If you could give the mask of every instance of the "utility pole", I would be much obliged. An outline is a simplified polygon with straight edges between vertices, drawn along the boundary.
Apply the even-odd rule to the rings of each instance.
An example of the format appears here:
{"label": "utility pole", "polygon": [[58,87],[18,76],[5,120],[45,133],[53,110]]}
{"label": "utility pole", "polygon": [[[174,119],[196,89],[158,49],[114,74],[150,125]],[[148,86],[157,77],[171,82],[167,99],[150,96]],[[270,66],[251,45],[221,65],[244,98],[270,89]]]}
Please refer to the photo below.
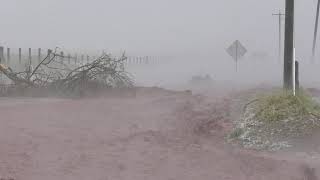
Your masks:
{"label": "utility pole", "polygon": [[320,4],[320,0],[318,0],[317,8],[316,17],[314,31],[313,47],[312,52],[312,60],[314,61],[315,56],[315,52],[317,39],[318,26],[319,14]]}
{"label": "utility pole", "polygon": [[294,80],[293,74],[294,68],[293,70],[294,62],[294,0],[286,0],[285,24],[285,38],[284,57],[284,81],[283,83],[284,89],[289,90],[293,90],[294,86],[294,84],[293,80]]}
{"label": "utility pole", "polygon": [[281,11],[280,9],[278,14],[271,14],[274,16],[278,16],[279,22],[279,38],[278,45],[279,49],[278,50],[279,62],[280,62],[282,58],[281,59],[281,54],[282,42],[281,44],[282,40],[282,16],[286,15],[284,14],[282,14]]}

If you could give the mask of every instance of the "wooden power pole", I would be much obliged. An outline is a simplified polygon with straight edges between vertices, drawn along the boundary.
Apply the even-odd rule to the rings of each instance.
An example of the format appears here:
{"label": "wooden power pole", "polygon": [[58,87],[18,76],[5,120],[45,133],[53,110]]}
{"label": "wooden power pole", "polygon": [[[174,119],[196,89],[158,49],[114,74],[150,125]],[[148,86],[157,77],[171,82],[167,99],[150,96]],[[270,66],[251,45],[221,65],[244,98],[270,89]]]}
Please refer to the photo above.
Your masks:
{"label": "wooden power pole", "polygon": [[286,90],[293,90],[294,84],[293,80],[294,80],[293,68],[294,64],[294,0],[286,0],[285,24],[285,38],[284,57],[284,79],[283,85]]}
{"label": "wooden power pole", "polygon": [[282,40],[282,16],[286,14],[282,14],[280,9],[278,14],[273,14],[274,16],[278,16],[279,25],[278,29],[279,27],[279,35],[278,46],[279,50],[278,48],[279,63],[280,62],[282,58],[281,57]]}
{"label": "wooden power pole", "polygon": [[317,9],[315,22],[314,33],[313,45],[312,54],[312,60],[314,61],[315,56],[315,52],[317,39],[318,25],[319,17],[320,1],[320,0],[318,0]]}

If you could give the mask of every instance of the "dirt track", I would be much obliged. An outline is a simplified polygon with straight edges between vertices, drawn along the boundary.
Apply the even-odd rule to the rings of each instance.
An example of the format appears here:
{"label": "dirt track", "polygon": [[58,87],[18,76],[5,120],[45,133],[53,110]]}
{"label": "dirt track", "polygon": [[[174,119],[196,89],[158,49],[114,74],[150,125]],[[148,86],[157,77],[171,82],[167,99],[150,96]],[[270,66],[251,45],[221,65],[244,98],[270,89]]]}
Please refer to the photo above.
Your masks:
{"label": "dirt track", "polygon": [[300,156],[290,153],[285,156],[247,151],[225,144],[224,135],[232,127],[227,115],[231,103],[230,98],[194,96],[187,92],[173,92],[153,88],[155,89],[139,89],[135,96],[95,98],[76,100],[42,99],[0,99],[0,178],[13,178],[17,180],[54,180],[58,179],[81,180],[202,180],[220,180],[224,179],[233,180],[290,180],[316,180],[320,175],[320,160],[309,156]]}

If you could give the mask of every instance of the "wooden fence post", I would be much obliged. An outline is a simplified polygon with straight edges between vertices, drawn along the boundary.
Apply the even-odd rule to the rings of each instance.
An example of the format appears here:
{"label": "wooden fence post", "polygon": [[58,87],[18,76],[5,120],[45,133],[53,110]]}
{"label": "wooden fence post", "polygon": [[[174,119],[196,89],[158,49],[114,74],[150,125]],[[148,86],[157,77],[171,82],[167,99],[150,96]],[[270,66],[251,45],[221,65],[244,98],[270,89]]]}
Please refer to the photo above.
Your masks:
{"label": "wooden fence post", "polygon": [[10,48],[7,48],[7,60],[6,61],[8,65],[10,62]]}
{"label": "wooden fence post", "polygon": [[4,63],[5,62],[4,59],[4,47],[1,46],[0,49],[0,63]]}
{"label": "wooden fence post", "polygon": [[29,65],[33,64],[32,63],[32,50],[33,49],[29,48],[29,54],[28,52],[29,56],[29,60],[28,58],[29,62]]}
{"label": "wooden fence post", "polygon": [[75,66],[77,63],[77,58],[78,58],[76,53],[75,56]]}
{"label": "wooden fence post", "polygon": [[19,64],[21,64],[22,60],[22,49],[20,47],[18,51],[18,57],[19,55],[18,60],[19,58]]}
{"label": "wooden fence post", "polygon": [[52,53],[51,49],[48,49],[47,52],[47,58],[48,56],[47,61],[49,61],[51,60],[51,53]]}
{"label": "wooden fence post", "polygon": [[84,61],[84,55],[82,53],[81,58],[81,62],[83,65]]}
{"label": "wooden fence post", "polygon": [[41,48],[38,48],[38,63],[41,63],[42,59],[41,60],[42,57],[41,52]]}
{"label": "wooden fence post", "polygon": [[297,91],[299,91],[300,87],[299,74],[299,62],[297,61],[295,61],[295,86]]}
{"label": "wooden fence post", "polygon": [[68,64],[72,63],[71,62],[71,56],[69,52],[68,57]]}
{"label": "wooden fence post", "polygon": [[62,50],[60,53],[60,58],[62,64],[64,61],[64,52]]}

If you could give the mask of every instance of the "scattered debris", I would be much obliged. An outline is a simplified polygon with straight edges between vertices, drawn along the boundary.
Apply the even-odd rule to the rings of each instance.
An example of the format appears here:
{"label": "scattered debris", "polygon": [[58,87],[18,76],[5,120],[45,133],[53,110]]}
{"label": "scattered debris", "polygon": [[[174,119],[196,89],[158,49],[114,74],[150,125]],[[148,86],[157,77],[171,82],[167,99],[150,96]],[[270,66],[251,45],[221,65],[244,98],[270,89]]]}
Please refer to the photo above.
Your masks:
{"label": "scattered debris", "polygon": [[206,84],[210,84],[214,81],[213,80],[210,75],[206,74],[208,75],[202,76],[193,76],[191,80],[190,81],[191,84],[196,85]]}
{"label": "scattered debris", "polygon": [[129,73],[125,71],[124,63],[127,58],[124,53],[120,58],[113,57],[109,54],[104,53],[98,58],[93,61],[75,68],[70,67],[61,60],[61,56],[55,52],[50,51],[47,56],[36,66],[34,68],[29,65],[24,72],[14,72],[11,68],[1,64],[0,67],[0,71],[14,83],[8,90],[12,90],[12,86],[18,89],[44,89],[64,93],[78,93],[86,90],[87,89],[108,88],[133,87],[133,80]]}

